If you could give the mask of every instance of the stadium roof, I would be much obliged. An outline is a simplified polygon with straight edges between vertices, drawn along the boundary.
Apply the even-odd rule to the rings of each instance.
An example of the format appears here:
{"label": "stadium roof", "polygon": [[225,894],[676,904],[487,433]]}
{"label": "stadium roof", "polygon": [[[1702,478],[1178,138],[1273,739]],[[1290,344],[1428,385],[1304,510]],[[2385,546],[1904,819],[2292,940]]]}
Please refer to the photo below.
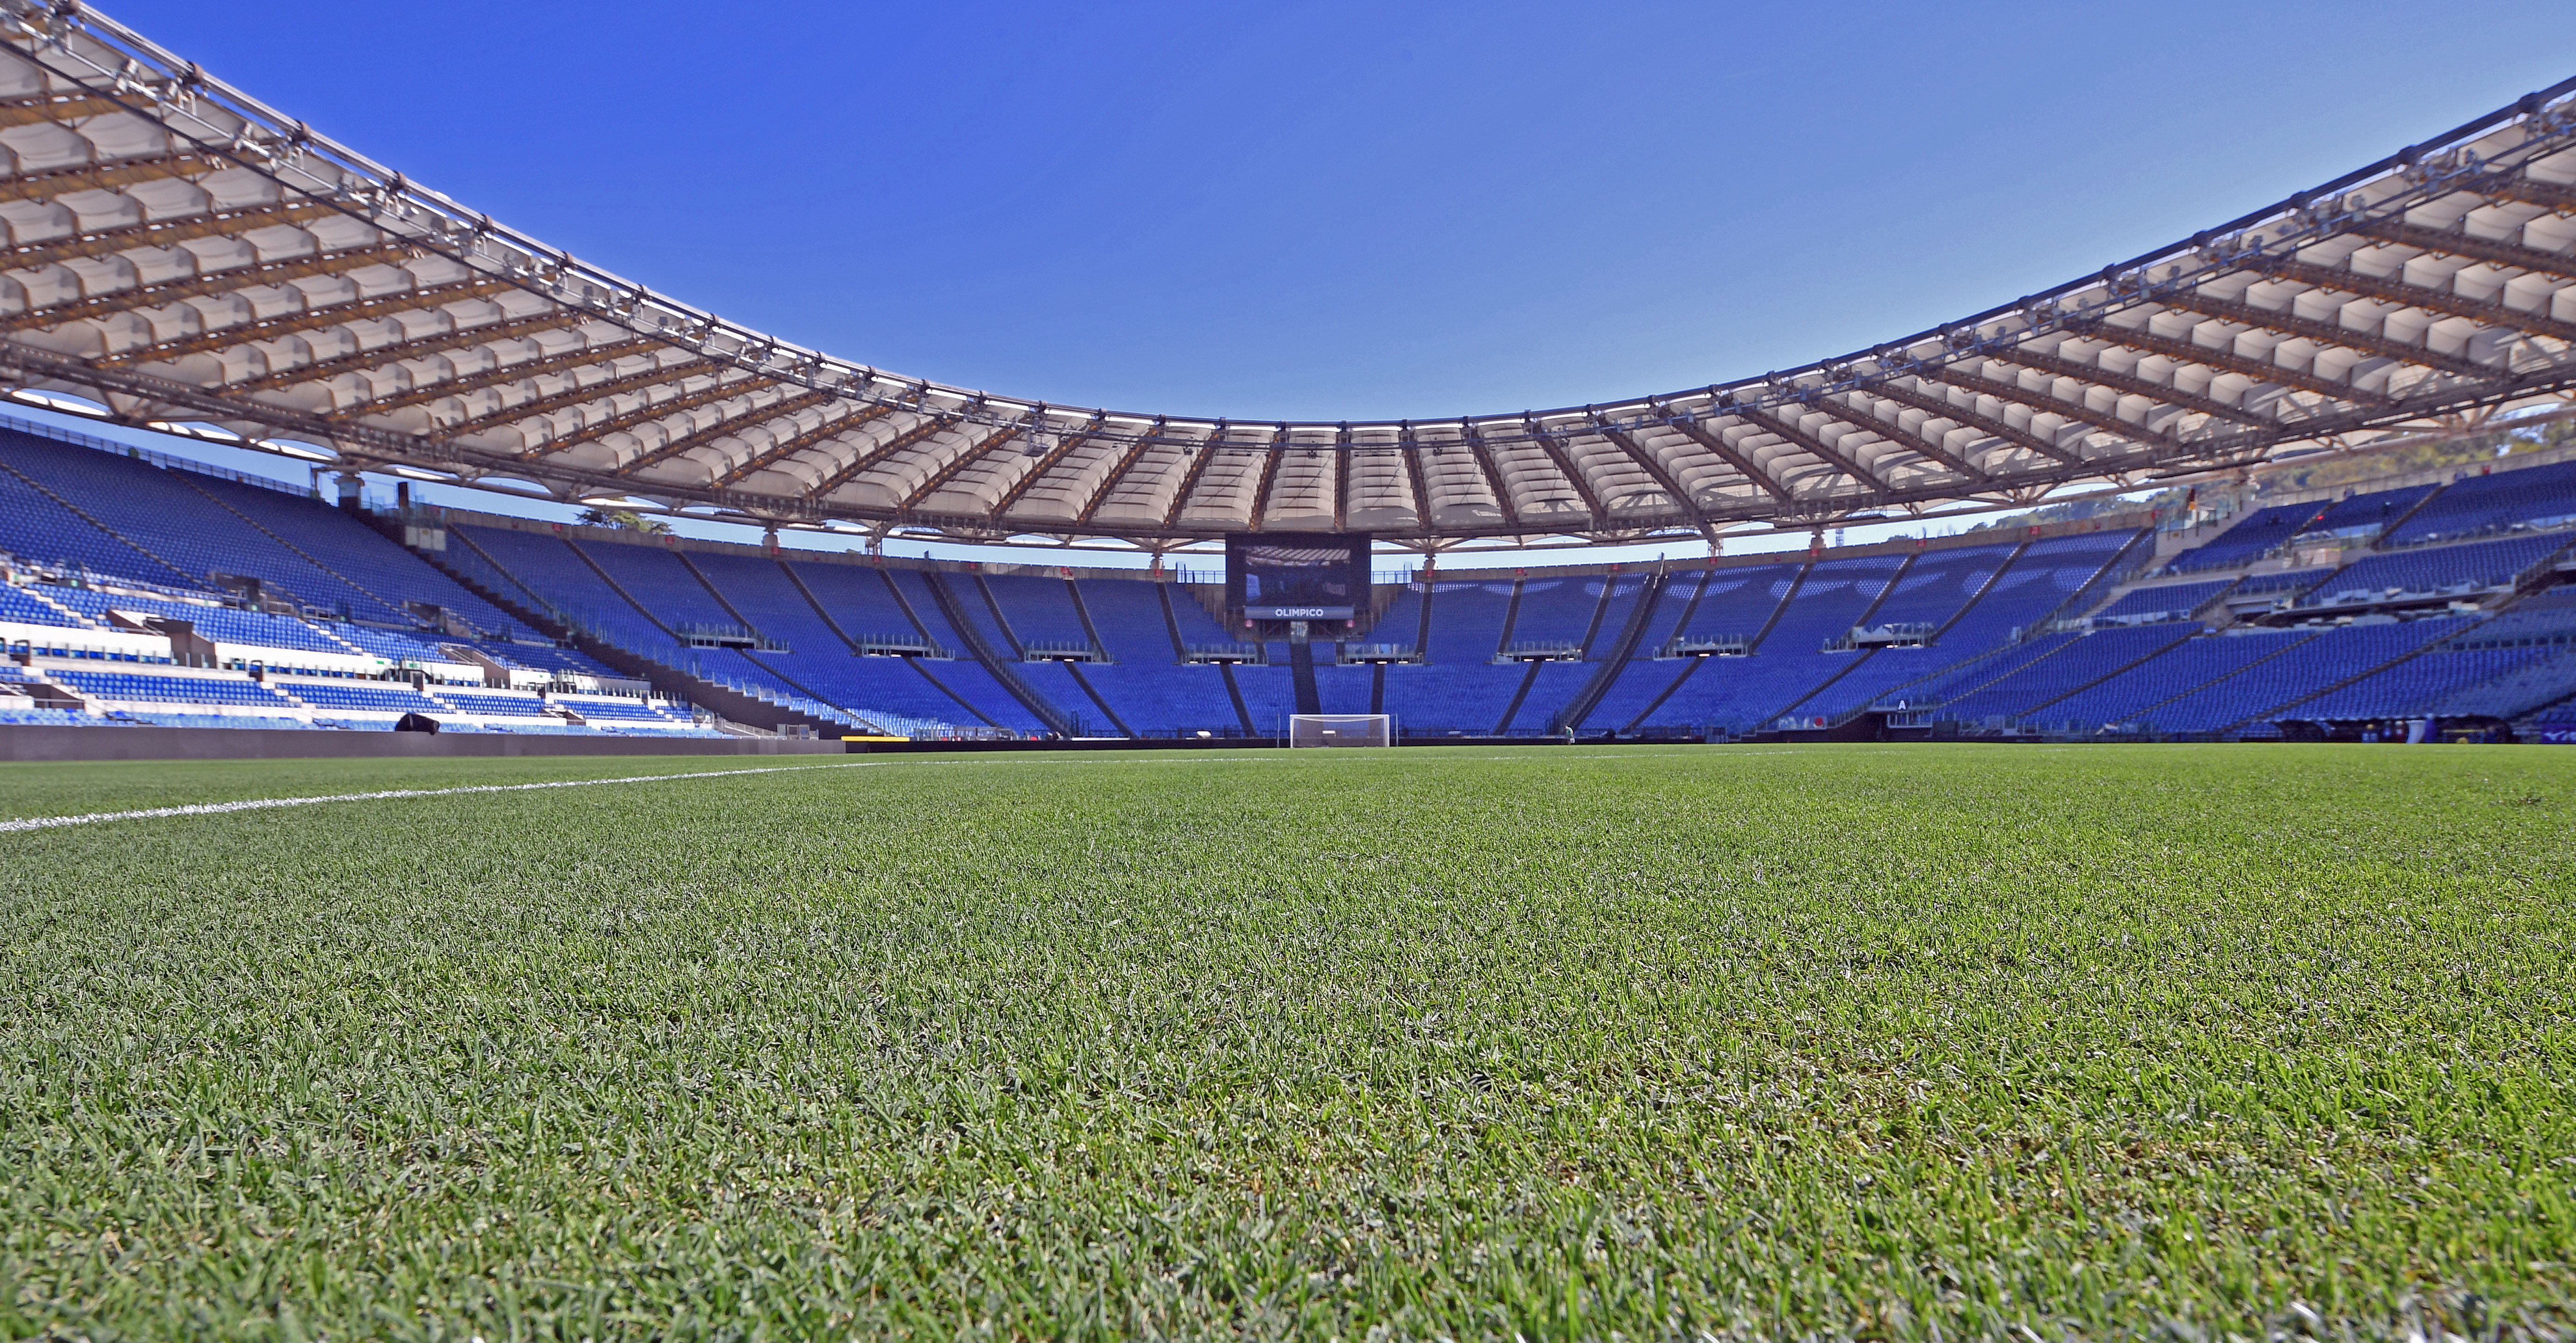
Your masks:
{"label": "stadium roof", "polygon": [[2576,79],[2186,241],[1980,314],[1817,363],[1717,385],[1551,410],[1406,422],[1226,420],[1061,406],[939,384],[836,358],[735,324],[582,262],[312,132],[81,4],[0,0],[0,326],[0,386],[17,398],[369,468],[486,484],[533,484],[562,499],[634,499],[749,521],[931,531],[962,541],[1107,536],[1156,547],[1247,530],[1363,530],[1429,545],[1455,539],[1631,541],[1757,523],[1813,525],[2032,501],[2066,484],[2133,485],[2561,401],[2576,373]]}

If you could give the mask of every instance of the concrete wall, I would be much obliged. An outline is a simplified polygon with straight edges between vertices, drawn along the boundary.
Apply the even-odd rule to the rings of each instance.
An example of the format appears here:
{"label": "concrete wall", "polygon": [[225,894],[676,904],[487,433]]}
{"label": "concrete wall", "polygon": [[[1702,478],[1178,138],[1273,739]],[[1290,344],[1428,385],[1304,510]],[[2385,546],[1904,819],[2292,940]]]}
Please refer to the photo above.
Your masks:
{"label": "concrete wall", "polygon": [[162,727],[0,725],[0,761],[346,758],[433,758],[551,756],[714,756],[843,754],[848,747],[838,739],[806,740],[775,738],[671,739],[490,734]]}

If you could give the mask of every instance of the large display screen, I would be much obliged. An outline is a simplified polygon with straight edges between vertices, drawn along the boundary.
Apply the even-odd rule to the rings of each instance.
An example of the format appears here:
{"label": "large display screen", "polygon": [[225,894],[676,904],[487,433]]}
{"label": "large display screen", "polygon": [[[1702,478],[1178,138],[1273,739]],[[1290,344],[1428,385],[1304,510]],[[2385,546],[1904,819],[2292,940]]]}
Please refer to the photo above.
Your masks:
{"label": "large display screen", "polygon": [[1350,621],[1367,599],[1371,579],[1369,535],[1342,533],[1300,536],[1236,535],[1227,538],[1227,574],[1229,606],[1247,620]]}

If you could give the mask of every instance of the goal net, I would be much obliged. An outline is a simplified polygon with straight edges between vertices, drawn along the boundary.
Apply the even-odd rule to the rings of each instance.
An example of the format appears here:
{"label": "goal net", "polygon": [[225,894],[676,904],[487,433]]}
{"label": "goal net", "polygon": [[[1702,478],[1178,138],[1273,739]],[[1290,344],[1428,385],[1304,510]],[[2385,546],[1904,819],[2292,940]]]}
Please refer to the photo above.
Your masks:
{"label": "goal net", "polygon": [[1390,747],[1394,745],[1394,725],[1392,716],[1383,714],[1335,715],[1292,714],[1288,717],[1290,747]]}

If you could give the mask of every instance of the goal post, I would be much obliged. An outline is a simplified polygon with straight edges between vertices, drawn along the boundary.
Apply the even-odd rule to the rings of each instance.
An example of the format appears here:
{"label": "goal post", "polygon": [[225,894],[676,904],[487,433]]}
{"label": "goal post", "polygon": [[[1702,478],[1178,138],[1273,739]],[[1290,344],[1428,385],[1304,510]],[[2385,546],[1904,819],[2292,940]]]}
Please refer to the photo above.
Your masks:
{"label": "goal post", "polygon": [[1314,747],[1393,747],[1395,735],[1393,716],[1385,714],[1291,714],[1288,718],[1288,744],[1291,748]]}

